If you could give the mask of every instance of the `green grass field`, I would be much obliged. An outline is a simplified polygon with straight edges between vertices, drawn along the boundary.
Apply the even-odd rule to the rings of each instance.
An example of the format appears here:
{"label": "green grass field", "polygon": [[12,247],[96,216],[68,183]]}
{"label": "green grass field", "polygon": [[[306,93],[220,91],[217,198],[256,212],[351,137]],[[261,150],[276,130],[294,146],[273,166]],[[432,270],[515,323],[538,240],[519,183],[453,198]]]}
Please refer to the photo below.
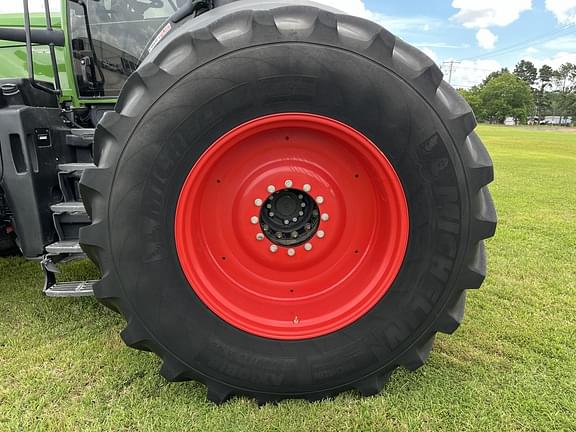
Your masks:
{"label": "green grass field", "polygon": [[[440,335],[428,364],[414,374],[398,370],[382,395],[364,400],[350,392],[332,400],[316,403],[294,401],[258,408],[252,400],[238,398],[220,407],[205,401],[205,388],[197,383],[169,384],[158,376],[159,361],[153,355],[126,348],[118,336],[124,321],[92,299],[56,300],[45,298],[40,291],[42,277],[37,264],[18,259],[0,260],[0,431],[139,431],[365,431],[576,431],[576,132],[531,130],[527,128],[480,127],[479,131],[492,153],[496,166],[497,182],[491,187],[499,212],[500,224],[496,238],[488,242],[491,272],[482,290],[470,293],[465,322],[455,336]],[[67,268],[67,278],[93,277],[94,269],[88,263],[77,263]]]}

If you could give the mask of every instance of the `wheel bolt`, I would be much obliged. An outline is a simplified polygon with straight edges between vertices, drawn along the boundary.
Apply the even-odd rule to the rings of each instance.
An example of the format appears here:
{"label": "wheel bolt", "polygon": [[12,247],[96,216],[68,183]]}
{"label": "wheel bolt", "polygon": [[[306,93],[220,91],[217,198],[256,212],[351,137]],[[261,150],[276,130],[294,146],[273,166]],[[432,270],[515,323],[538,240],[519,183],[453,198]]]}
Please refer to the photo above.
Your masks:
{"label": "wheel bolt", "polygon": [[305,228],[307,231],[311,230],[312,227],[311,224],[307,224],[306,223]]}
{"label": "wheel bolt", "polygon": [[294,222],[297,222],[298,220],[299,219],[295,217],[291,220]]}
{"label": "wheel bolt", "polygon": [[299,214],[299,216],[304,216],[304,212],[302,211],[300,211]]}
{"label": "wheel bolt", "polygon": [[288,255],[291,257],[295,256],[296,252],[295,249],[291,248],[292,249],[288,249]]}
{"label": "wheel bolt", "polygon": [[254,201],[255,206],[260,207],[263,205],[263,200],[259,198],[255,200],[255,203]]}
{"label": "wheel bolt", "polygon": [[313,245],[310,243],[306,243],[304,247],[306,251],[311,251],[313,249]]}
{"label": "wheel bolt", "polygon": [[279,239],[282,239],[282,233],[278,232],[280,233],[276,233],[276,237]]}
{"label": "wheel bolt", "polygon": [[325,236],[325,232],[321,230],[320,229],[317,233],[317,237],[321,239],[323,239]]}
{"label": "wheel bolt", "polygon": [[273,244],[273,245],[270,246],[270,252],[272,253],[276,253],[278,250],[278,246]]}
{"label": "wheel bolt", "polygon": [[259,218],[257,216],[253,216],[252,218],[251,216],[251,223],[255,225],[259,223]]}
{"label": "wheel bolt", "polygon": [[323,213],[321,217],[322,221],[324,221],[325,222],[329,220],[329,214],[325,213],[324,214]]}
{"label": "wheel bolt", "polygon": [[310,192],[312,188],[311,185],[307,184],[306,183],[303,187],[303,190],[308,193],[309,192]]}
{"label": "wheel bolt", "polygon": [[284,220],[284,224],[287,225],[291,224],[290,223],[290,221],[288,220]]}
{"label": "wheel bolt", "polygon": [[319,196],[316,198],[316,202],[321,205],[321,204],[325,203],[323,202],[325,201],[323,196]]}
{"label": "wheel bolt", "polygon": [[270,212],[269,215],[270,217],[274,217],[275,215],[275,213],[274,212]]}
{"label": "wheel bolt", "polygon": [[293,184],[293,181],[291,180],[286,180],[285,183],[286,188],[292,188]]}
{"label": "wheel bolt", "polygon": [[267,204],[266,208],[267,206],[267,209],[272,209],[272,204]]}
{"label": "wheel bolt", "polygon": [[298,238],[299,234],[297,231],[293,231],[295,232],[292,232],[291,237],[295,239]]}
{"label": "wheel bolt", "polygon": [[258,233],[256,236],[257,241],[263,241],[265,239],[265,235],[262,233]]}
{"label": "wheel bolt", "polygon": [[270,193],[274,193],[276,190],[275,186],[271,185],[270,185],[267,187],[267,191]]}
{"label": "wheel bolt", "polygon": [[264,231],[268,231],[269,230],[269,226],[267,225],[263,225],[262,228]]}

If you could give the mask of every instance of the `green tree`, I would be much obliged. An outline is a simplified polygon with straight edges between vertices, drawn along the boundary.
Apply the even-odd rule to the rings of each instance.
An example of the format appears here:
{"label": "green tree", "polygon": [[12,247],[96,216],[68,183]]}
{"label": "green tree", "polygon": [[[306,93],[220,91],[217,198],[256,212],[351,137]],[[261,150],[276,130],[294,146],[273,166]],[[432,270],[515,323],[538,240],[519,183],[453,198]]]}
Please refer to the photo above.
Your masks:
{"label": "green tree", "polygon": [[538,70],[531,61],[521,60],[516,66],[514,70],[514,75],[523,81],[527,83],[530,87],[534,87],[538,78]]}
{"label": "green tree", "polygon": [[469,89],[463,89],[459,90],[460,94],[464,97],[472,108],[478,120],[486,120],[481,94],[481,90],[482,90],[480,86],[475,86]]}
{"label": "green tree", "polygon": [[551,106],[551,102],[549,96],[548,90],[552,88],[552,84],[554,76],[554,72],[553,68],[548,65],[543,65],[540,69],[538,75],[538,79],[536,83],[537,87],[535,98],[536,115],[540,117],[544,116],[550,110]]}
{"label": "green tree", "polygon": [[574,114],[575,110],[576,70],[576,65],[569,63],[565,63],[558,70],[554,72],[553,79],[556,90],[559,96],[558,99],[558,108],[561,119]]}
{"label": "green tree", "polygon": [[503,68],[499,71],[496,71],[489,74],[484,80],[481,86],[483,86],[485,85],[492,80],[501,76],[501,75],[509,73],[509,72],[508,68]]}
{"label": "green tree", "polygon": [[533,107],[533,97],[531,89],[529,85],[509,72],[505,72],[485,83],[480,92],[481,104],[485,115],[488,120],[495,122],[502,122],[509,116],[513,117],[521,122],[525,122]]}

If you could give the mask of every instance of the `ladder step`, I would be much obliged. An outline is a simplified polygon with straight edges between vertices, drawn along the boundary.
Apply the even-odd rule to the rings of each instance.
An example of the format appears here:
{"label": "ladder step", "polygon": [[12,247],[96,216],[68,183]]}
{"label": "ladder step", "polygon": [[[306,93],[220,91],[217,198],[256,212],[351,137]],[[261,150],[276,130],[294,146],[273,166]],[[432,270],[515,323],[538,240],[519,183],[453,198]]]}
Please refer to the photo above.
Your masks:
{"label": "ladder step", "polygon": [[46,251],[50,254],[83,254],[83,252],[78,242],[79,241],[60,241],[47,246],[46,247]]}
{"label": "ladder step", "polygon": [[66,136],[66,143],[68,146],[86,148],[93,146],[94,139],[95,129],[71,129],[70,134]]}
{"label": "ladder step", "polygon": [[58,166],[60,171],[67,172],[83,171],[89,169],[96,168],[95,164],[91,163],[70,163],[66,164],[61,164]]}
{"label": "ladder step", "polygon": [[86,213],[86,211],[83,202],[65,202],[57,204],[51,206],[51,210],[55,213],[59,214],[66,213]]}
{"label": "ladder step", "polygon": [[70,282],[60,283],[56,284],[44,291],[47,296],[52,297],[74,297],[93,296],[93,286],[97,281],[82,281],[80,282]]}

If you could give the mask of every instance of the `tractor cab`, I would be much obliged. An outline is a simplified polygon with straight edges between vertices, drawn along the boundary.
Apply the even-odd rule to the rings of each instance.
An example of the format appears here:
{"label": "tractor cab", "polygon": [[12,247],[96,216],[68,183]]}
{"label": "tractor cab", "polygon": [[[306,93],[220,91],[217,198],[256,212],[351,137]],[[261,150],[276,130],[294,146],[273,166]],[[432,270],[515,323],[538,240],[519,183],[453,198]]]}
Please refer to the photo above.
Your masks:
{"label": "tractor cab", "polygon": [[83,2],[69,2],[67,11],[69,47],[72,60],[74,77],[80,99],[117,97],[125,81],[136,69],[149,42],[168,17],[176,12],[178,6],[171,0],[154,0],[150,2],[107,0],[87,0]]}
{"label": "tractor cab", "polygon": [[66,101],[69,108],[81,108],[96,105],[113,105],[124,83],[137,68],[145,54],[146,48],[164,23],[186,2],[182,0],[62,0],[60,4],[50,9],[51,2],[27,1],[22,4],[11,6],[6,14],[0,14],[0,55],[4,58],[9,57],[11,61],[0,64],[0,79],[27,79],[34,88],[56,95],[63,105]]}

